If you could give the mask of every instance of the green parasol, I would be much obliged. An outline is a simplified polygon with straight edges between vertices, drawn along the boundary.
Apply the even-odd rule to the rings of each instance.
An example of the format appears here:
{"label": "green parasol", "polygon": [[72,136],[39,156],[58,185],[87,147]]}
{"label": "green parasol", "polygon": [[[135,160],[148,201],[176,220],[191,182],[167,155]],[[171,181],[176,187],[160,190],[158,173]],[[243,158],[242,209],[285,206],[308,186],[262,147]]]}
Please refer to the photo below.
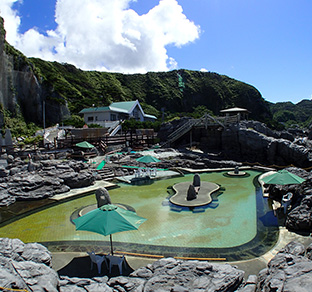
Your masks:
{"label": "green parasol", "polygon": [[144,155],[146,156],[143,156],[139,158],[136,159],[136,161],[144,163],[154,163],[162,161],[158,159],[153,156],[149,155]]}
{"label": "green parasol", "polygon": [[76,144],[77,147],[86,148],[94,148],[95,146],[90,143],[86,141],[81,142]]}
{"label": "green parasol", "polygon": [[263,178],[262,181],[266,184],[289,185],[287,184],[300,184],[306,180],[296,175],[291,173],[284,169],[283,169],[271,175],[269,175]]}
{"label": "green parasol", "polygon": [[123,208],[110,204],[108,204],[96,209],[91,211],[84,215],[73,220],[76,226],[76,230],[84,230],[93,232],[101,234],[105,236],[110,235],[111,250],[111,254],[113,255],[112,234],[115,233],[124,231],[135,230],[144,222],[148,219],[138,216],[135,212],[123,209]]}

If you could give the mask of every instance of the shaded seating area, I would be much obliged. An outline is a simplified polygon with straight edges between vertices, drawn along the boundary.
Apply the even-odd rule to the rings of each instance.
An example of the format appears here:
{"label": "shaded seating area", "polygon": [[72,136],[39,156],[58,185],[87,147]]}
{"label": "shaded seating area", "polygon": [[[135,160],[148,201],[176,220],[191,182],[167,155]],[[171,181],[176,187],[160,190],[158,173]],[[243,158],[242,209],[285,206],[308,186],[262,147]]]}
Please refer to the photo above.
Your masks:
{"label": "shaded seating area", "polygon": [[108,258],[109,262],[109,274],[111,274],[113,266],[118,266],[119,271],[120,275],[123,275],[123,267],[125,260],[124,254],[122,257],[121,257],[110,255],[105,256]]}
{"label": "shaded seating area", "polygon": [[102,263],[105,262],[106,266],[107,270],[108,268],[108,273],[111,274],[112,272],[113,266],[117,266],[119,271],[119,275],[123,275],[123,266],[125,262],[125,259],[124,254],[122,257],[116,256],[110,254],[104,255],[99,255],[95,254],[95,252],[91,251],[93,252],[86,252],[89,254],[91,262],[91,269],[92,271],[93,267],[94,262],[97,266],[99,276],[101,273],[102,267]]}
{"label": "shaded seating area", "polygon": [[86,278],[90,278],[102,276],[114,277],[122,275],[127,276],[134,271],[130,266],[124,256],[116,256],[101,254],[96,254],[93,252],[88,252],[88,256],[77,257],[73,258],[68,264],[61,269],[57,271],[59,275],[73,277]]}
{"label": "shaded seating area", "polygon": [[91,271],[93,268],[94,262],[97,266],[98,272],[98,274],[101,274],[102,264],[104,261],[106,265],[106,267],[108,267],[107,260],[105,255],[96,255],[94,251],[90,252],[87,252],[90,258],[91,262]]}
{"label": "shaded seating area", "polygon": [[156,177],[157,176],[157,172],[156,168],[152,168],[146,167],[148,168],[139,168],[134,171],[134,174],[135,178],[153,177]]}

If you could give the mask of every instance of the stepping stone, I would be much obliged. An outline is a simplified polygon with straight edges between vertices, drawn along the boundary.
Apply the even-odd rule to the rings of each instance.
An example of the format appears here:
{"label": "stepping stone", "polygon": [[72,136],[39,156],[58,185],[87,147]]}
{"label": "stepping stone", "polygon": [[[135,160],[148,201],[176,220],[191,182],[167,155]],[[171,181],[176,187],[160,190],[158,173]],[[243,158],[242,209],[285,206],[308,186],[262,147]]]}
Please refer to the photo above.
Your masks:
{"label": "stepping stone", "polygon": [[178,206],[172,206],[171,205],[170,210],[178,212],[181,212],[182,211],[182,207]]}
{"label": "stepping stone", "polygon": [[194,213],[198,213],[205,212],[205,208],[195,208],[191,211]]}
{"label": "stepping stone", "polygon": [[219,206],[219,203],[215,202],[210,202],[212,203],[208,204],[208,208],[213,208],[214,209]]}

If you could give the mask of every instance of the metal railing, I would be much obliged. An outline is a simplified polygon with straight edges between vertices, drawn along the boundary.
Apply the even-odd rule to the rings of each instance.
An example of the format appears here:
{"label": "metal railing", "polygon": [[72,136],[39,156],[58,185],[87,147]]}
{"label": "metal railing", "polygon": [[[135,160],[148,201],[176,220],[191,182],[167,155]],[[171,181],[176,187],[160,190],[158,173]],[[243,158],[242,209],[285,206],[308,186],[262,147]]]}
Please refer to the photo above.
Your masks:
{"label": "metal railing", "polygon": [[167,146],[174,142],[192,129],[194,126],[203,125],[207,128],[208,126],[217,124],[222,127],[224,128],[224,126],[222,122],[208,114],[203,115],[200,119],[192,119],[187,121],[187,122],[182,125],[168,136],[168,140],[161,146]]}

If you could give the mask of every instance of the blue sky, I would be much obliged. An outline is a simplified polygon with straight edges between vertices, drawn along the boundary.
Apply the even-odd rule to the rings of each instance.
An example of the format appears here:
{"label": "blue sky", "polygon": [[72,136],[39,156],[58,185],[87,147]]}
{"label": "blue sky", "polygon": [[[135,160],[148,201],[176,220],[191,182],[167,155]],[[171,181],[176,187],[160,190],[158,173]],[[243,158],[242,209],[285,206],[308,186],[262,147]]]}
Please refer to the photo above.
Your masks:
{"label": "blue sky", "polygon": [[57,1],[53,0],[3,0],[0,4],[0,14],[5,20],[5,27],[7,31],[7,40],[26,55],[38,57],[48,60],[71,63],[82,69],[129,73],[144,73],[150,71],[163,71],[181,68],[216,72],[250,84],[256,87],[265,99],[272,102],[289,101],[296,103],[303,99],[311,99],[312,93],[311,77],[312,61],[311,55],[312,49],[312,1],[308,0],[180,0],[61,0]]}

